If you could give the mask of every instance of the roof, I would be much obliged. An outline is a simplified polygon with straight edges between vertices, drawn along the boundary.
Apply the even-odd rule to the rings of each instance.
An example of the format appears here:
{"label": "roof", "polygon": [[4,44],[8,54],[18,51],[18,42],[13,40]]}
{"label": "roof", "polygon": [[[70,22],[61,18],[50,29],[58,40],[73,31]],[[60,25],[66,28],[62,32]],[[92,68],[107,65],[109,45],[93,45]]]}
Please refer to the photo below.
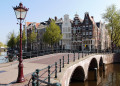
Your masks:
{"label": "roof", "polygon": [[34,22],[26,22],[26,27],[32,23]]}
{"label": "roof", "polygon": [[62,18],[61,18],[57,20],[56,23],[62,23],[63,22]]}
{"label": "roof", "polygon": [[32,22],[26,22],[26,27],[27,27],[33,23],[35,23],[36,28],[38,28],[38,27],[40,23]]}
{"label": "roof", "polygon": [[79,15],[77,14],[75,14],[75,18],[78,18],[81,23],[84,21],[80,18],[79,19]]}
{"label": "roof", "polygon": [[36,27],[37,29],[40,23],[36,23]]}
{"label": "roof", "polygon": [[96,24],[99,29],[100,26],[100,22],[97,22]]}

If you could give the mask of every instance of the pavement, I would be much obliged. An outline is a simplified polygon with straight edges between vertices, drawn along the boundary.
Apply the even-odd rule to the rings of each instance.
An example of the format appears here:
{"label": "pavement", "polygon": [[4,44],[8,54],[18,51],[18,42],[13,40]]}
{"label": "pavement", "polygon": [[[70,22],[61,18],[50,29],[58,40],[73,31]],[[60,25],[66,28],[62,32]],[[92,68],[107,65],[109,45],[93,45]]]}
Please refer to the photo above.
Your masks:
{"label": "pavement", "polygon": [[37,69],[41,69],[47,67],[49,65],[54,64],[54,63],[59,61],[59,59],[60,59],[64,56],[65,59],[67,59],[68,54],[70,54],[70,57],[73,58],[73,54],[72,53],[54,53],[56,54],[52,54],[36,57],[32,58],[23,60],[23,64],[24,66],[23,71],[24,69],[23,73],[24,71],[25,82],[21,83],[16,83],[17,78],[18,74],[18,63],[20,62],[16,61],[7,63],[0,64],[0,86],[27,86],[28,83],[31,78],[31,74]]}

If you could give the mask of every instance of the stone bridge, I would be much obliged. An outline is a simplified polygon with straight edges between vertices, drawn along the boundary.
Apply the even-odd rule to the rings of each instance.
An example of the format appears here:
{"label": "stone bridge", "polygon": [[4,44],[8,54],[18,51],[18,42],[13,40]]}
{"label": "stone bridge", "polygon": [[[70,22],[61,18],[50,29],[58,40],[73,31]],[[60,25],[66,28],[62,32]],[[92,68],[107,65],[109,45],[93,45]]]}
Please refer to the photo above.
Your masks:
{"label": "stone bridge", "polygon": [[[80,60],[76,60],[75,62],[72,62],[68,65],[67,63],[64,68],[63,68],[61,73],[58,73],[58,78],[53,80],[52,79],[52,83],[54,83],[58,82],[62,85],[60,86],[69,86],[70,82],[75,80],[83,82],[86,80],[89,80],[89,77],[91,77],[90,73],[89,75],[90,71],[96,70],[98,71],[102,66],[103,70],[103,72],[105,67],[103,68],[104,64],[108,64],[116,62],[120,62],[120,60],[119,55],[115,54],[91,54],[93,55],[89,55],[84,58],[80,58]],[[98,74],[95,76],[99,76]],[[95,74],[94,72],[93,76]],[[94,77],[93,78],[94,80]]]}

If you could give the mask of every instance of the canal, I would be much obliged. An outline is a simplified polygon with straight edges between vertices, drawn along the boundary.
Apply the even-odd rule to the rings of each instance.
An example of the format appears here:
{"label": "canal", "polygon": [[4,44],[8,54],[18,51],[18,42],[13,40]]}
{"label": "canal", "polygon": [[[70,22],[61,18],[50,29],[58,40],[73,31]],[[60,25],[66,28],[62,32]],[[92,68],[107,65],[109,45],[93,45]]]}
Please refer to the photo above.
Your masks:
{"label": "canal", "polygon": [[8,62],[8,59],[6,58],[7,54],[7,52],[0,52],[0,63],[4,63]]}
{"label": "canal", "polygon": [[[86,82],[78,82],[80,81],[75,82],[75,81],[70,83],[70,85],[68,86],[120,86],[120,64],[108,64],[110,65],[106,65],[105,68],[105,72],[100,69],[99,71],[98,69],[97,81],[93,80],[89,80],[91,79],[84,81]],[[94,74],[92,72],[90,73],[91,77],[87,76],[90,78],[93,78],[95,76],[91,76]]]}

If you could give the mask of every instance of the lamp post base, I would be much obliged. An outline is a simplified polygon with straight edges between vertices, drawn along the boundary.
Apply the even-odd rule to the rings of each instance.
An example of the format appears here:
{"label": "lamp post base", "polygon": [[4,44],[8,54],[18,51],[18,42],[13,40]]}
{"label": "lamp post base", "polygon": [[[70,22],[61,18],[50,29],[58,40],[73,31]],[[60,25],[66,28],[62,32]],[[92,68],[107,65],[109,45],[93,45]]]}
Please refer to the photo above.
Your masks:
{"label": "lamp post base", "polygon": [[24,82],[25,81],[23,73],[23,65],[21,61],[18,66],[18,75],[17,82],[20,83]]}
{"label": "lamp post base", "polygon": [[25,81],[24,77],[21,77],[17,79],[17,83],[21,83]]}

